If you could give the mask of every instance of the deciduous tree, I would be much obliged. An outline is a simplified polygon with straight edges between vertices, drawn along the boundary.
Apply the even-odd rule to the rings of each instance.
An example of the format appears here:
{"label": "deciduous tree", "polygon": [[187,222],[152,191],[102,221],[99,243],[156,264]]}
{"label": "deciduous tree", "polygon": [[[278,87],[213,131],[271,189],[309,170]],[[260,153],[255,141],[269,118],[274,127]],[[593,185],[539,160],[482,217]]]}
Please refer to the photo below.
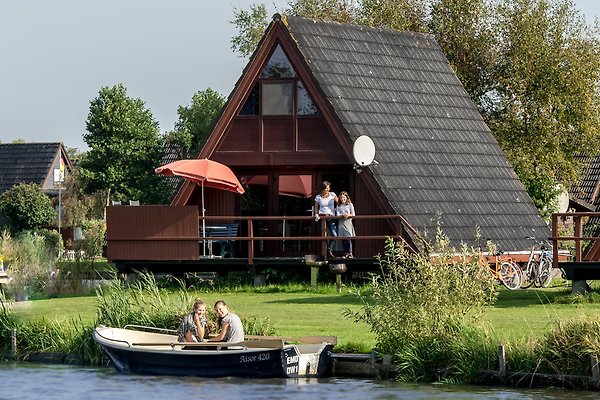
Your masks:
{"label": "deciduous tree", "polygon": [[0,195],[0,213],[4,216],[6,228],[15,234],[25,230],[30,230],[51,224],[55,219],[56,215],[52,206],[52,201],[42,190],[40,185],[32,183],[20,183]]}
{"label": "deciduous tree", "polygon": [[205,89],[207,90],[197,92],[192,98],[190,106],[179,106],[178,111],[179,118],[175,125],[175,129],[167,135],[167,140],[183,150],[182,154],[182,158],[196,157],[210,132],[210,130],[225,103],[225,99],[221,94],[210,88]]}
{"label": "deciduous tree", "polygon": [[81,176],[86,194],[110,190],[113,199],[124,201],[133,199],[149,204],[166,202],[169,191],[165,189],[164,184],[154,172],[162,157],[162,144],[158,124],[154,119],[150,110],[146,108],[142,100],[128,97],[125,86],[121,84],[111,87],[103,87],[96,98],[91,101],[89,114],[86,122],[87,132],[82,136],[90,149],[81,164]]}
{"label": "deciduous tree", "polygon": [[597,34],[592,34],[570,0],[551,1],[547,0],[513,0],[498,8],[498,19],[496,31],[498,62],[493,69],[494,90],[488,94],[493,101],[493,108],[488,110],[487,121],[489,125],[535,203],[542,212],[552,212],[551,206],[556,195],[556,185],[561,182],[567,187],[578,179],[578,164],[574,157],[582,152],[591,155],[598,153],[600,140],[600,115],[598,86],[600,82],[600,45]]}

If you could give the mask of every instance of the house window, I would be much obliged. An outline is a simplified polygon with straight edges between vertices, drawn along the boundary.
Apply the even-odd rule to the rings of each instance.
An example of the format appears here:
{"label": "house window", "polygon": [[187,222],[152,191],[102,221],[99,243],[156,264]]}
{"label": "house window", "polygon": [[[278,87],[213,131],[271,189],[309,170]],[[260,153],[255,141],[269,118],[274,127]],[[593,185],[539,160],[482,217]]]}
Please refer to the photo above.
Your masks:
{"label": "house window", "polygon": [[297,111],[298,115],[314,115],[318,114],[318,111],[312,100],[312,99],[304,87],[301,81],[297,81]]}
{"label": "house window", "polygon": [[291,78],[296,77],[295,71],[287,57],[279,45],[277,46],[268,62],[267,63],[261,74],[261,78]]}
{"label": "house window", "polygon": [[242,115],[259,115],[259,85],[257,82],[253,88],[239,114]]}
{"label": "house window", "polygon": [[240,116],[280,116],[287,115],[308,116],[320,114],[318,110],[302,82],[298,77],[292,65],[279,44],[278,44],[262,71],[259,79],[249,94],[239,113]]}
{"label": "house window", "polygon": [[263,91],[262,96],[262,115],[291,115],[293,111],[292,107],[293,105],[292,99],[293,91],[293,87],[291,82],[279,82],[273,83],[267,82],[263,82],[262,87]]}

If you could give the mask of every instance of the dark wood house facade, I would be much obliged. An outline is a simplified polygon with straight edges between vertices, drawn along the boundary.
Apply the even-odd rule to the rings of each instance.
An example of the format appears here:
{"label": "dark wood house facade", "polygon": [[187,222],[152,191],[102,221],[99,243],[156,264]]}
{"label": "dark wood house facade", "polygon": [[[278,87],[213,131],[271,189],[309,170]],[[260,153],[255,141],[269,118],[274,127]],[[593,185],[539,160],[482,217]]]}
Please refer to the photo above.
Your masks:
{"label": "dark wood house facade", "polygon": [[[473,246],[490,239],[503,251],[524,251],[530,247],[529,235],[544,240],[551,234],[472,101],[455,75],[434,38],[423,34],[281,16],[276,14],[236,85],[198,157],[221,162],[232,169],[247,189],[244,195],[205,188],[206,217],[223,216],[255,219],[251,227],[253,236],[278,237],[318,235],[318,226],[309,218],[313,199],[322,181],[330,181],[333,192],[348,191],[359,216],[393,216],[397,217],[355,219],[356,234],[367,237],[355,244],[355,256],[369,259],[384,249],[383,235],[402,237],[412,246],[422,238],[432,240],[439,225],[457,247],[462,241]],[[291,241],[256,243],[256,256],[291,256],[319,253],[319,242]],[[365,168],[354,168],[353,143],[362,135],[370,136],[376,147],[375,163]],[[175,196],[172,205],[201,207],[200,189],[196,184],[185,182]],[[265,217],[303,217],[297,220],[259,219]],[[241,222],[239,235],[246,238],[249,232]],[[238,248],[245,255],[245,245]]]}

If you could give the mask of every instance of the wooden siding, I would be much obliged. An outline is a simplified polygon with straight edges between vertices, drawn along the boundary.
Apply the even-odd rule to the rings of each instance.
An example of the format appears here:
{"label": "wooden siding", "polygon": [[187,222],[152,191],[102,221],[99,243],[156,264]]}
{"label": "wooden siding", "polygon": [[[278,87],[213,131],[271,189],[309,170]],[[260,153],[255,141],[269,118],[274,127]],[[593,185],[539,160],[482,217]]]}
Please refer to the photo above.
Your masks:
{"label": "wooden siding", "polygon": [[[355,174],[354,193],[349,193],[352,199],[357,215],[380,215],[389,214],[389,210],[381,205],[380,193],[372,191],[368,184],[366,175],[361,174]],[[354,223],[356,234],[368,236],[373,235],[393,235],[395,231],[393,229],[393,222],[380,219],[374,219],[372,220],[356,220]],[[384,252],[384,240],[377,240],[367,240],[355,241],[354,246],[354,255],[357,257],[371,257],[376,254]]]}
{"label": "wooden siding", "polygon": [[267,152],[272,151],[284,151],[291,152],[295,151],[294,128],[294,122],[293,118],[288,117],[286,118],[265,118],[263,121],[263,151]]}
{"label": "wooden siding", "polygon": [[220,152],[237,152],[241,151],[246,152],[255,152],[260,150],[260,122],[258,118],[238,118],[233,121],[228,131],[224,136],[218,148]]}
{"label": "wooden siding", "polygon": [[340,153],[343,154],[343,151],[331,132],[327,128],[322,118],[302,118],[298,120],[298,150],[303,151],[309,150],[321,152],[326,149],[330,152]]}
{"label": "wooden siding", "polygon": [[198,207],[192,206],[181,207],[156,205],[154,206],[114,206],[106,208],[107,236],[107,257],[109,261],[126,260],[197,260],[199,256],[199,226]]}

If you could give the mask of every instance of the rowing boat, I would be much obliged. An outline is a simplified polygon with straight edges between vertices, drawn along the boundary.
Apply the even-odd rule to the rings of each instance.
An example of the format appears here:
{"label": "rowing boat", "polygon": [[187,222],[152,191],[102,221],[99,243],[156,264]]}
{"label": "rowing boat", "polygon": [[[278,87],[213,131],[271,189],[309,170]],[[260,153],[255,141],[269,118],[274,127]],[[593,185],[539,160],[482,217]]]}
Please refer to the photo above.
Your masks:
{"label": "rowing boat", "polygon": [[318,377],[325,373],[331,361],[331,351],[338,339],[333,336],[307,336],[295,338],[276,336],[246,336],[244,341],[236,343],[222,342],[181,343],[177,341],[177,335],[164,331],[155,331],[149,332],[147,327],[129,326],[118,328],[98,326],[93,333],[93,337],[107,355],[117,372],[140,374],[171,375],[186,375],[208,377],[222,377],[227,376],[260,378],[283,377]]}

